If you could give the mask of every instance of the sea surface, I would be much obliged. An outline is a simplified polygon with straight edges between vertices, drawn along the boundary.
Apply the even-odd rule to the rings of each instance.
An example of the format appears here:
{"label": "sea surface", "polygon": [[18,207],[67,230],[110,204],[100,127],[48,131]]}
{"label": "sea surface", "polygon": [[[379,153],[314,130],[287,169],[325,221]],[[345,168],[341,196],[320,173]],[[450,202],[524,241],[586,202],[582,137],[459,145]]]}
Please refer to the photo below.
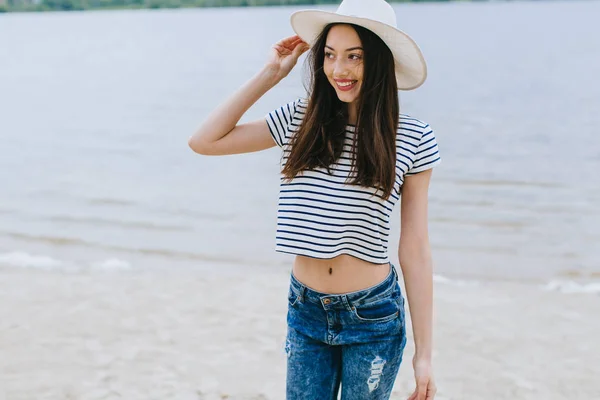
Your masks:
{"label": "sea surface", "polygon": [[[0,15],[0,267],[133,269],[158,268],[289,268],[292,257],[274,252],[278,185],[279,148],[246,155],[211,157],[198,156],[187,147],[187,140],[208,113],[261,68],[272,43],[292,34],[288,16],[300,7],[273,7],[12,14]],[[418,42],[429,64],[429,79],[415,92],[401,92],[401,111],[431,124],[437,136],[443,162],[434,171],[430,191],[430,231],[436,274],[453,279],[598,282],[600,278],[600,32],[600,1],[555,1],[394,4],[400,27]],[[304,95],[302,58],[296,69],[251,108],[242,121],[260,118],[283,103]],[[399,206],[392,218],[392,244],[399,238]],[[392,245],[391,259],[398,260]]]}

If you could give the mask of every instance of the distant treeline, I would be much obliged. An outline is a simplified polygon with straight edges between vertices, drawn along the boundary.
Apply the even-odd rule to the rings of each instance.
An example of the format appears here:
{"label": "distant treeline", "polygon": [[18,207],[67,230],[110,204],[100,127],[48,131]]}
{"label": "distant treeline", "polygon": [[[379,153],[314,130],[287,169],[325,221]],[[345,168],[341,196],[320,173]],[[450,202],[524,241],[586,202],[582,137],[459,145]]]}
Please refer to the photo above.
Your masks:
{"label": "distant treeline", "polygon": [[[171,8],[192,7],[222,7],[233,6],[237,7],[254,6],[304,5],[333,3],[335,4],[340,2],[340,0],[0,0],[0,12],[21,11],[59,11],[103,9]],[[414,2],[437,1],[450,1],[448,0],[390,0],[393,2]]]}

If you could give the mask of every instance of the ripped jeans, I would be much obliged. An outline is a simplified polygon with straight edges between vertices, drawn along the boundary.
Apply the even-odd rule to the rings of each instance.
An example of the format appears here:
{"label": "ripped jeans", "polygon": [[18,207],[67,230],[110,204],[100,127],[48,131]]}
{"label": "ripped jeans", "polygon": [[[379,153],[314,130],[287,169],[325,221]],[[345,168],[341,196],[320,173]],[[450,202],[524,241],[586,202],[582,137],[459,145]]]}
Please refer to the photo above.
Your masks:
{"label": "ripped jeans", "polygon": [[389,399],[401,362],[406,341],[404,301],[398,281],[397,271],[392,264],[388,277],[384,281],[372,287],[356,292],[335,295],[316,292],[300,283],[292,274],[291,279],[287,320],[288,330],[286,343],[287,363],[286,400],[336,400],[341,387],[341,400],[360,400]]}

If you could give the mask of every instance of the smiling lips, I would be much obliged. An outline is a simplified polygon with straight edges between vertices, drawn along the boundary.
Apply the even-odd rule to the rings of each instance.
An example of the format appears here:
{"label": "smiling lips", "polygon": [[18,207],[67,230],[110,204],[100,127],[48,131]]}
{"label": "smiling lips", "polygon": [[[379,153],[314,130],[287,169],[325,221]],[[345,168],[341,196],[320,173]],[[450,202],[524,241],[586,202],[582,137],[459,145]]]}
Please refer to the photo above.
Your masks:
{"label": "smiling lips", "polygon": [[337,88],[342,91],[348,91],[354,88],[357,82],[356,80],[346,80],[348,79],[339,80],[335,80]]}

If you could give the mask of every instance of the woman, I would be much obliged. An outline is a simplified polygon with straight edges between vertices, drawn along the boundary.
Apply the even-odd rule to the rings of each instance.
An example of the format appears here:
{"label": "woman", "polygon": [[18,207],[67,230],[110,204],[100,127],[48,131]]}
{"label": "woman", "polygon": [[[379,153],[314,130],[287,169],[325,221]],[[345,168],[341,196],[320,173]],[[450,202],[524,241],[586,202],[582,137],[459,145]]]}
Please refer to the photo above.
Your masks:
{"label": "woman", "polygon": [[[390,214],[401,193],[401,234],[398,253],[410,307],[416,350],[413,361],[417,387],[409,400],[433,399],[436,391],[432,373],[432,267],[427,228],[428,190],[432,167],[440,162],[435,137],[427,124],[399,113],[398,89],[410,90],[420,86],[426,78],[426,66],[420,51],[412,39],[397,29],[394,11],[384,0],[344,0],[335,13],[314,10],[300,11],[292,15],[292,26],[297,34],[275,44],[265,67],[212,113],[188,142],[196,153],[208,155],[233,154],[263,150],[277,145],[282,148],[282,175],[278,208],[277,251],[295,254],[288,300],[287,373],[287,399],[337,399],[341,385],[341,399],[388,399],[400,365],[406,341],[403,298],[395,267],[390,264],[387,252]],[[264,94],[290,73],[300,56],[310,48],[311,81],[307,99],[297,99],[269,113],[266,118],[238,125],[243,114]]]}

